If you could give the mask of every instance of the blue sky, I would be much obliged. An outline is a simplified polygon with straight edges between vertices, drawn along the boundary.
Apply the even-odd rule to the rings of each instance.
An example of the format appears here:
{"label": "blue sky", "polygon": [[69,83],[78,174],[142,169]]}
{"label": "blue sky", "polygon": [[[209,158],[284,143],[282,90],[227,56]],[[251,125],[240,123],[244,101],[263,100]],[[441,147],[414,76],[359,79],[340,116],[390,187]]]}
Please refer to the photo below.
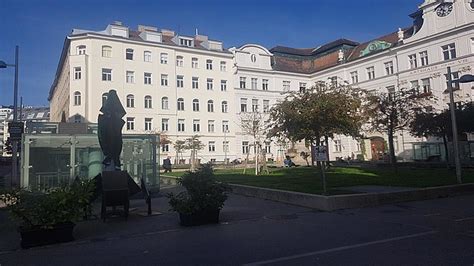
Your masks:
{"label": "blue sky", "polygon": [[[253,0],[228,1],[206,0],[186,1],[92,0],[71,1],[67,0],[0,0],[0,60],[13,64],[15,44],[20,46],[20,65],[19,80],[20,95],[25,105],[48,105],[47,95],[55,73],[65,36],[74,28],[102,30],[112,21],[118,20],[133,28],[139,24],[155,26],[174,30],[178,33],[192,35],[197,27],[200,33],[224,42],[226,48],[247,43],[257,43],[269,48],[279,45],[294,47],[314,47],[339,38],[346,38],[361,42],[369,40],[397,30],[397,28],[411,25],[411,19],[407,16],[416,10],[422,0],[360,0],[356,1],[344,0]],[[14,69],[0,69],[0,105],[8,105],[13,103],[12,93]]]}

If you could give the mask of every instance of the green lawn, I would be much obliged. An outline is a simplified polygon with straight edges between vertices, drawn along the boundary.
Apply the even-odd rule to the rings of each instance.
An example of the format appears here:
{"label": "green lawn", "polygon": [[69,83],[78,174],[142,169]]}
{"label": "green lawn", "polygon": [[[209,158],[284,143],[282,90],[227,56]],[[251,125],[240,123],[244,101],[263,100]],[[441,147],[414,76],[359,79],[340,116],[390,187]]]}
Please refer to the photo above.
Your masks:
{"label": "green lawn", "polygon": [[[330,194],[338,194],[347,193],[337,188],[342,187],[361,185],[378,185],[391,186],[414,187],[426,187],[456,184],[456,180],[454,170],[440,169],[420,169],[400,168],[397,174],[390,169],[378,168],[371,169],[365,168],[355,168],[333,167],[327,173],[327,181]],[[225,182],[252,186],[270,188],[317,194],[322,193],[321,179],[319,171],[315,168],[305,167],[297,168],[272,168],[270,174],[256,176],[252,174],[254,169],[247,169],[247,174],[242,174],[243,169],[229,169],[223,170],[217,169],[215,173],[218,180]],[[463,170],[463,182],[466,183],[474,182],[474,170]],[[173,176],[180,176],[184,173],[172,173]]]}

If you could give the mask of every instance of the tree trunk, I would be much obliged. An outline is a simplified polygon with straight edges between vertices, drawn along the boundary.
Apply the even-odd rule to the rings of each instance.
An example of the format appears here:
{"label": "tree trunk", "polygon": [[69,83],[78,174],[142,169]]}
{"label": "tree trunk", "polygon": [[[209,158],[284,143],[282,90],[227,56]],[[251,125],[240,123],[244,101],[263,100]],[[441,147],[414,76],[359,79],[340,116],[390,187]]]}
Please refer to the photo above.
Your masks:
{"label": "tree trunk", "polygon": [[255,175],[257,176],[259,171],[257,170],[259,170],[258,167],[258,149],[256,141],[254,141],[254,146],[255,162]]}
{"label": "tree trunk", "polygon": [[388,131],[389,152],[390,156],[390,163],[395,171],[397,171],[396,158],[394,147],[394,134],[393,129],[390,128]]}
{"label": "tree trunk", "polygon": [[329,161],[330,163],[329,148],[329,137],[327,136],[323,137],[325,138],[326,150],[327,162],[325,162],[326,166],[326,169],[329,169],[330,165]]}
{"label": "tree trunk", "polygon": [[311,141],[311,147],[310,145],[311,153],[311,165],[313,166],[315,165],[314,150],[314,143],[315,142]]}
{"label": "tree trunk", "polygon": [[445,154],[446,166],[448,170],[450,168],[450,164],[449,157],[450,159],[449,153],[447,137],[446,135],[443,135],[443,141],[445,152]]}

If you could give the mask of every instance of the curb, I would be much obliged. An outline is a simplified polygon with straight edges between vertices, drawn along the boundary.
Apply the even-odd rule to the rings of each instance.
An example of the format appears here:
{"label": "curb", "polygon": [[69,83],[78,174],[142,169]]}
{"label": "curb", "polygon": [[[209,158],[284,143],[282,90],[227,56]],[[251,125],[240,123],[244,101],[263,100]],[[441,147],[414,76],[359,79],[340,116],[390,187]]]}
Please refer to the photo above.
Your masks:
{"label": "curb", "polygon": [[274,189],[262,188],[243,185],[229,184],[233,193],[241,195],[276,201],[304,207],[326,211],[330,211],[355,208],[370,207],[400,202],[414,201],[441,198],[471,193],[474,193],[474,182],[467,184],[423,188],[406,191],[379,193],[351,194],[329,196],[325,196],[306,193],[296,192]]}

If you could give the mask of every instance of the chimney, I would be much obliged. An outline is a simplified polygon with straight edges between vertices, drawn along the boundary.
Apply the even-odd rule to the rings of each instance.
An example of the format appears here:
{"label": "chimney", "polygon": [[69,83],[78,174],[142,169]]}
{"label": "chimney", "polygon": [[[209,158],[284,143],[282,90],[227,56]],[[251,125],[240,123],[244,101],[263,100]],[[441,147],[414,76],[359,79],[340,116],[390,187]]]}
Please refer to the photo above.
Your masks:
{"label": "chimney", "polygon": [[161,32],[163,36],[169,36],[173,37],[175,36],[175,32],[171,30],[163,29],[162,28]]}
{"label": "chimney", "polygon": [[115,25],[119,26],[123,26],[123,23],[120,21],[113,21],[112,24]]}
{"label": "chimney", "polygon": [[208,41],[208,36],[202,35],[195,35],[195,40],[203,42]]}
{"label": "chimney", "polygon": [[138,31],[140,32],[149,31],[156,32],[158,31],[157,27],[142,25],[138,25]]}

